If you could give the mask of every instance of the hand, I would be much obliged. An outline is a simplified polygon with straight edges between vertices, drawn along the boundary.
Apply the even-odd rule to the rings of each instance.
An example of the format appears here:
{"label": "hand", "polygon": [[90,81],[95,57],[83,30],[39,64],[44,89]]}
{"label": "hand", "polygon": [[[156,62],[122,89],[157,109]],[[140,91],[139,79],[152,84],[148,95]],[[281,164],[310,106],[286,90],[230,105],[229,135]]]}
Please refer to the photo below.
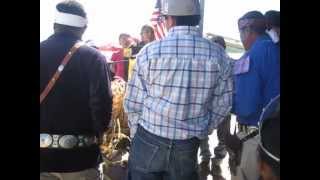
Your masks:
{"label": "hand", "polygon": [[241,141],[237,135],[238,134],[233,134],[233,135],[229,133],[226,133],[225,138],[225,143],[228,148],[235,152],[241,150],[242,146],[242,142]]}

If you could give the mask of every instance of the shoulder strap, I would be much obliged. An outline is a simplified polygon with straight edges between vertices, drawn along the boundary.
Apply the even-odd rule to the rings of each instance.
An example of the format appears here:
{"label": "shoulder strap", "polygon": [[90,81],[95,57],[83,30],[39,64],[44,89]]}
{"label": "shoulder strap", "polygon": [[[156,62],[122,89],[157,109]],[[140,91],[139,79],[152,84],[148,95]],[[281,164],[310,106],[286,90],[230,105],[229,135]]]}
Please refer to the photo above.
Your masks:
{"label": "shoulder strap", "polygon": [[81,42],[76,42],[74,45],[68,52],[64,58],[56,71],[53,76],[50,80],[45,88],[40,95],[40,104],[41,104],[43,100],[44,100],[51,90],[55,84],[58,79],[59,79],[60,75],[62,72],[64,68],[67,64],[73,55],[78,49],[79,48],[85,43]]}
{"label": "shoulder strap", "polygon": [[258,132],[260,131],[256,130],[250,134],[246,136],[242,139],[241,138],[242,143],[254,137],[260,133]]}

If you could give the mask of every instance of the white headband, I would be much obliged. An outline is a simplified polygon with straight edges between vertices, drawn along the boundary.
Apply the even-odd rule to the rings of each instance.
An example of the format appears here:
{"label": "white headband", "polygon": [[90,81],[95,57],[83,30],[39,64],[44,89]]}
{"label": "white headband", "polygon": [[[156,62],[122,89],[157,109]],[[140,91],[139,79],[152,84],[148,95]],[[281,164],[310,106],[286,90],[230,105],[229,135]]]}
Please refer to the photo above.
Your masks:
{"label": "white headband", "polygon": [[66,25],[76,27],[84,27],[86,26],[88,22],[86,18],[76,15],[65,13],[57,11],[55,16],[55,20],[54,22],[58,24]]}

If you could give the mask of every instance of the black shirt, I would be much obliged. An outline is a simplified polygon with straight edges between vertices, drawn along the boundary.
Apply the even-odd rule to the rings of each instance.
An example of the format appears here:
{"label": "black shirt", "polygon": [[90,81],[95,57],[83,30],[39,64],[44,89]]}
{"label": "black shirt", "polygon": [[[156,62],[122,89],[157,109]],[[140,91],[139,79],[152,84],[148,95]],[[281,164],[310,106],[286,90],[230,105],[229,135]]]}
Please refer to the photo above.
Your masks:
{"label": "black shirt", "polygon": [[[110,71],[106,63],[105,57],[96,49],[84,45],[76,51],[64,69],[54,87],[40,106],[40,133],[59,134],[86,135],[99,135],[105,131],[111,118],[112,104],[112,99],[110,77]],[[40,148],[40,172],[72,172],[94,167],[99,163],[100,152],[98,146],[73,149],[69,150]],[[63,58],[79,38],[73,36],[69,34],[54,34],[46,40],[40,43],[40,93],[42,92],[62,61]]]}

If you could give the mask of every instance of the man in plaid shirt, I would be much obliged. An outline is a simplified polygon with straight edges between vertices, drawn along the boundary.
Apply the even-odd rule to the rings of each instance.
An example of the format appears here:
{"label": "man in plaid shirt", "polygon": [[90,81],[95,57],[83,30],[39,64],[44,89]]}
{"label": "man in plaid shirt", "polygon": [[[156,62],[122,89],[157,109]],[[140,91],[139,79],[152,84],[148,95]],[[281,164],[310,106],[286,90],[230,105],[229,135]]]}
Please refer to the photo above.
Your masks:
{"label": "man in plaid shirt", "polygon": [[164,18],[168,33],[164,39],[150,43],[141,50],[137,57],[137,61],[132,78],[128,83],[124,104],[125,110],[128,114],[129,124],[133,138],[129,160],[129,179],[173,179],[177,180],[184,179],[197,179],[197,152],[200,140],[205,138],[223,121],[230,111],[232,103],[232,91],[233,91],[231,66],[223,48],[202,37],[197,27],[200,20],[199,0],[171,0],[169,1],[162,1],[161,12]]}

